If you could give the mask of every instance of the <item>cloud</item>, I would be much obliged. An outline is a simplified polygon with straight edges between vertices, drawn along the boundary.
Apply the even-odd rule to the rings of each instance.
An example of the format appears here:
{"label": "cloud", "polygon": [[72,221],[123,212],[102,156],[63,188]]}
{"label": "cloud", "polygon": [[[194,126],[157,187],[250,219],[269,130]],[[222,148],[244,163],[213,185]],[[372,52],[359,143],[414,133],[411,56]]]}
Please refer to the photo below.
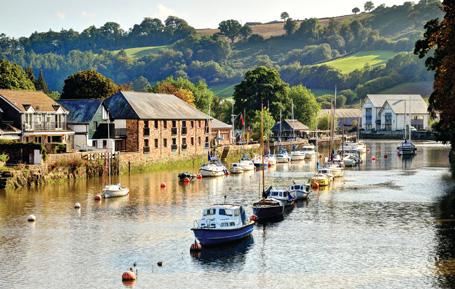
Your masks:
{"label": "cloud", "polygon": [[171,15],[176,15],[176,11],[162,4],[158,4],[156,13],[152,16],[155,18],[164,19]]}
{"label": "cloud", "polygon": [[65,13],[62,11],[57,11],[56,14],[57,18],[62,19],[66,18],[65,17]]}

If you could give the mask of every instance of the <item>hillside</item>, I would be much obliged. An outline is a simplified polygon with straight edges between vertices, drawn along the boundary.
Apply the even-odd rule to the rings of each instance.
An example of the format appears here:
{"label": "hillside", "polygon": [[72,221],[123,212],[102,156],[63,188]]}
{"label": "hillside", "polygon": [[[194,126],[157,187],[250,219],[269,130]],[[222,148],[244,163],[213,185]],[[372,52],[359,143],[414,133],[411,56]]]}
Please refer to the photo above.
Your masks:
{"label": "hillside", "polygon": [[[161,49],[168,47],[168,45],[163,45],[161,46],[153,46],[139,47],[124,49],[123,51],[125,52],[126,56],[134,58],[140,58],[148,55]],[[113,50],[111,53],[116,54],[122,50]]]}

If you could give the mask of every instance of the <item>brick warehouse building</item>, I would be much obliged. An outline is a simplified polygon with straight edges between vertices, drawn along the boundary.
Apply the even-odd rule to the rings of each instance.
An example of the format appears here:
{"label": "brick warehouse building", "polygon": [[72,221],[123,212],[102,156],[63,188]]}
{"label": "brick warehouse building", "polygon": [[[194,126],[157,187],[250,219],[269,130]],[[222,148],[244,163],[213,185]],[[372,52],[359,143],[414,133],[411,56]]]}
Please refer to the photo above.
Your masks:
{"label": "brick warehouse building", "polygon": [[210,139],[210,129],[211,117],[202,112],[174,95],[126,91],[121,91],[106,99],[104,103],[115,123],[116,150],[127,152],[141,152],[155,158],[164,158],[179,155],[188,155],[203,154],[209,147]]}

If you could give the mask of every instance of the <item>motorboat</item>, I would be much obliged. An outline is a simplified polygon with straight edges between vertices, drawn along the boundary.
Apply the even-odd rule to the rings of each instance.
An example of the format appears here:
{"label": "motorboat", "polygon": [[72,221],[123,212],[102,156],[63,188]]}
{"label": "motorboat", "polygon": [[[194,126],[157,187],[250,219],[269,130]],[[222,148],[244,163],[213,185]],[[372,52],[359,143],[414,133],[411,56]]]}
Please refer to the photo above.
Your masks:
{"label": "motorboat", "polygon": [[360,141],[358,142],[344,142],[342,145],[342,150],[345,151],[355,151],[361,153],[365,153],[366,151],[366,144]]}
{"label": "motorboat", "polygon": [[295,197],[290,193],[288,189],[281,188],[277,188],[269,187],[269,189],[265,192],[267,196],[267,197],[278,200],[278,201],[282,202],[285,207],[293,205],[295,201]]}
{"label": "motorboat", "polygon": [[310,185],[306,184],[292,184],[289,189],[291,193],[292,194],[293,194],[297,201],[298,200],[303,200],[307,199],[310,193]]}
{"label": "motorboat", "polygon": [[268,167],[276,165],[276,161],[277,163],[275,156],[271,155],[265,155],[262,160],[261,156],[256,156],[253,160],[255,166],[257,167],[261,167],[263,166]]}
{"label": "motorboat", "polygon": [[404,140],[397,148],[398,154],[401,155],[415,155],[417,149],[415,145],[409,140]]}
{"label": "motorboat", "polygon": [[269,154],[265,156],[265,161],[266,163],[269,167],[274,166],[276,165],[277,161],[275,155],[271,154]]}
{"label": "motorboat", "polygon": [[304,160],[305,158],[305,152],[296,150],[297,151],[292,151],[291,154],[291,161],[297,161]]}
{"label": "motorboat", "polygon": [[312,184],[315,183],[320,187],[330,186],[331,180],[330,176],[327,175],[322,173],[317,173],[311,177],[310,181]]}
{"label": "motorboat", "polygon": [[240,174],[244,172],[245,171],[243,167],[239,164],[241,163],[233,163],[231,164],[231,168],[230,170],[231,174]]}
{"label": "motorboat", "polygon": [[285,206],[282,202],[273,198],[266,197],[260,200],[260,201],[253,203],[253,213],[257,222],[261,222],[274,221],[279,220],[283,218],[284,210]]}
{"label": "motorboat", "polygon": [[197,177],[196,175],[188,172],[183,172],[179,174],[178,175],[179,181],[182,182],[189,181],[187,182],[195,180]]}
{"label": "motorboat", "polygon": [[239,163],[239,164],[243,169],[245,171],[254,171],[255,167],[255,165],[251,159],[246,155],[243,155]]}
{"label": "motorboat", "polygon": [[353,154],[345,154],[345,156],[343,158],[343,163],[345,167],[352,167],[357,166],[360,162],[358,158]]}
{"label": "motorboat", "polygon": [[202,165],[200,168],[200,174],[204,177],[214,177],[223,176],[229,173],[228,172],[227,168],[219,161],[220,160],[214,159],[207,164]]}
{"label": "motorboat", "polygon": [[105,198],[110,198],[123,197],[128,195],[129,193],[129,189],[125,187],[122,187],[121,184],[111,184],[105,186],[102,192],[102,197]]}
{"label": "motorboat", "polygon": [[247,219],[246,213],[244,209],[241,205],[229,204],[216,204],[203,210],[201,219],[195,221],[194,227],[191,229],[195,236],[202,246],[209,246],[218,245],[231,242],[242,239],[249,236],[253,231],[255,222],[251,218]]}
{"label": "motorboat", "polygon": [[288,163],[291,159],[290,155],[288,154],[286,150],[280,150],[280,151],[276,156],[276,162],[279,163]]}
{"label": "motorboat", "polygon": [[315,146],[310,144],[311,145],[306,145],[302,147],[302,151],[304,152],[305,156],[304,158],[307,159],[313,159],[315,156],[316,155]]}
{"label": "motorboat", "polygon": [[336,163],[331,162],[333,163],[328,163],[324,166],[325,168],[330,169],[331,173],[334,177],[334,178],[343,177],[344,175],[344,169],[341,164],[340,162]]}
{"label": "motorboat", "polygon": [[318,174],[322,174],[328,177],[331,183],[335,178],[335,177],[331,169],[327,167],[323,167],[318,170]]}

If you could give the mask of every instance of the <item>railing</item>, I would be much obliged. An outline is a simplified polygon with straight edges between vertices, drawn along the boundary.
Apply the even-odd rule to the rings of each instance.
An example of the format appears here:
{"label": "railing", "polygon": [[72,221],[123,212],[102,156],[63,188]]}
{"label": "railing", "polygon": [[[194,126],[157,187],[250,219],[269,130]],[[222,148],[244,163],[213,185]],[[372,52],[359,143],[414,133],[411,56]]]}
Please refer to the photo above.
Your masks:
{"label": "railing", "polygon": [[143,133],[144,131],[144,136],[149,136],[150,134],[150,128],[149,127],[145,127]]}
{"label": "railing", "polygon": [[186,135],[187,133],[187,127],[182,127],[181,132],[182,135]]}
{"label": "railing", "polygon": [[63,121],[59,123],[55,122],[38,122],[26,123],[28,122],[23,123],[23,130],[27,131],[42,130],[61,130],[66,129],[66,122]]}
{"label": "railing", "polygon": [[150,151],[150,147],[144,147],[143,150],[144,153],[149,153]]}
{"label": "railing", "polygon": [[172,127],[171,130],[171,134],[173,135],[177,135],[177,127]]}

